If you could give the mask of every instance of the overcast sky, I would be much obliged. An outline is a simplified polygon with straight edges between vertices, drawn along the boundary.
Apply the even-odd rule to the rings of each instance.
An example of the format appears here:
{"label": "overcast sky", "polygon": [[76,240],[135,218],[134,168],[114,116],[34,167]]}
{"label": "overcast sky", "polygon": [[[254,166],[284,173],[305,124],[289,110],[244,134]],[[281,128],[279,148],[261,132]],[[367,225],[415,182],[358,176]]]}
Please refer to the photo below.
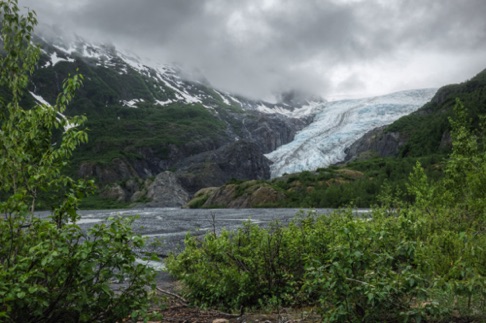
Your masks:
{"label": "overcast sky", "polygon": [[413,88],[436,87],[469,79],[486,67],[486,0],[74,0],[19,0],[19,4],[34,9],[37,13],[40,24],[51,25],[69,34],[75,33],[89,41],[108,43],[163,63],[176,62],[199,70],[215,87],[252,97],[269,99],[277,93],[291,89],[304,90],[328,98],[366,96]]}

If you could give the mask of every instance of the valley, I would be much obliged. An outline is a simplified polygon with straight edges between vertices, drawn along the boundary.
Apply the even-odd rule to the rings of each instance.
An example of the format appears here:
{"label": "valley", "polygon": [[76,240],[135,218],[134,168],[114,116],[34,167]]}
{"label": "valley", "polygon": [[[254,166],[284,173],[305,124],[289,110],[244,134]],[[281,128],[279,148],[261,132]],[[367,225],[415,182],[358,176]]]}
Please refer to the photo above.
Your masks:
{"label": "valley", "polygon": [[[483,5],[464,3],[457,7],[449,3],[433,6],[351,1],[292,5],[287,1],[195,2],[152,2],[148,4],[110,1],[73,3],[33,2],[45,17],[66,13],[67,26],[94,36],[88,41],[77,35],[66,38],[60,26],[44,26],[36,35],[37,14],[14,0],[0,1],[0,321],[9,322],[295,322],[483,322],[486,318],[486,69],[460,84],[441,85],[438,81],[458,79],[466,71],[473,73],[483,62],[484,18],[469,19]],[[152,61],[119,48],[120,44],[151,56]],[[199,66],[201,70],[169,62],[168,57]],[[346,99],[329,101],[323,96],[336,97],[344,93]],[[93,42],[104,37],[109,43]],[[383,95],[356,95],[387,92]]]}

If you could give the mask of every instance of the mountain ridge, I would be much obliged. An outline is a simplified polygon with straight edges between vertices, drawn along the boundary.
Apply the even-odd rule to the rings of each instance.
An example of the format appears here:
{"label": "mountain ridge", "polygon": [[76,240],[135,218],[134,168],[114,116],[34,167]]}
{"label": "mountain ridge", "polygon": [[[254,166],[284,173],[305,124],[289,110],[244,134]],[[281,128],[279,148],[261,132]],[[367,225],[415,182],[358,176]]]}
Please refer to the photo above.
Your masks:
{"label": "mountain ridge", "polygon": [[[101,196],[129,203],[146,201],[149,182],[154,180],[159,173],[171,171],[189,195],[205,185],[221,185],[231,178],[260,179],[269,177],[265,171],[270,162],[262,155],[291,140],[295,133],[311,120],[312,109],[265,102],[260,100],[251,100],[210,87],[207,81],[194,81],[185,79],[180,68],[168,65],[147,66],[137,59],[110,46],[90,44],[79,38],[73,43],[65,44],[59,39],[52,43],[38,37],[42,51],[39,63],[29,90],[33,93],[29,101],[54,102],[61,85],[60,80],[79,71],[85,78],[84,85],[65,114],[85,114],[88,118],[87,124],[90,141],[76,152],[70,172],[81,177],[96,177]],[[227,161],[211,157],[226,151],[235,151],[239,147],[254,147],[250,149],[242,149],[237,160],[233,160],[231,166]],[[256,165],[248,165],[247,160],[253,161]],[[213,170],[213,176],[208,175],[209,168]]]}
{"label": "mountain ridge", "polygon": [[452,107],[455,103],[456,99],[460,99],[468,108],[468,112],[473,122],[472,126],[477,127],[479,121],[478,116],[486,112],[486,68],[472,78],[462,83],[445,85],[439,89],[429,102],[416,111],[395,121],[390,125],[372,130],[350,146],[346,152],[345,161],[368,158],[372,156],[386,157],[393,156],[411,156],[418,157],[433,153],[445,153],[451,149],[450,127],[448,118],[452,116]]}

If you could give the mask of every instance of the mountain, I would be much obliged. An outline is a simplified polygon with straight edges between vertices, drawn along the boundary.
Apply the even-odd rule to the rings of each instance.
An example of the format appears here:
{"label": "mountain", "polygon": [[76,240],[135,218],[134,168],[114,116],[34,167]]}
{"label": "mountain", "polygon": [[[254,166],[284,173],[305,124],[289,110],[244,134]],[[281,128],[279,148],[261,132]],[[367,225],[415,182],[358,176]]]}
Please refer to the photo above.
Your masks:
{"label": "mountain", "polygon": [[[79,70],[84,76],[84,84],[65,114],[85,114],[88,118],[89,143],[76,151],[70,171],[73,175],[84,177],[94,177],[99,185],[101,197],[126,203],[153,201],[153,186],[165,179],[167,185],[174,185],[174,191],[184,190],[189,196],[202,187],[221,185],[233,178],[244,179],[264,179],[270,176],[269,168],[270,162],[264,155],[291,141],[296,133],[311,121],[316,102],[308,102],[301,98],[299,106],[282,103],[276,104],[246,98],[213,88],[201,75],[186,72],[178,66],[151,63],[110,46],[91,44],[79,38],[70,43],[60,38],[50,39],[39,37],[37,41],[43,50],[30,87],[31,98],[27,98],[28,104],[54,102],[66,76]],[[175,177],[161,176],[170,171]],[[175,205],[182,204],[178,199]]]}
{"label": "mountain", "polygon": [[452,84],[440,88],[430,101],[418,110],[397,120],[389,125],[371,130],[347,149],[345,160],[365,159],[373,156],[386,157],[418,157],[441,153],[448,153],[451,149],[450,126],[448,118],[453,115],[452,108],[459,98],[468,110],[472,123],[472,127],[477,127],[480,122],[479,116],[486,114],[486,69],[469,80],[459,84]]}
{"label": "mountain", "polygon": [[353,100],[344,100],[319,104],[314,110],[316,111],[313,122],[297,133],[293,141],[280,147],[265,156],[272,161],[271,169],[272,177],[277,177],[287,173],[293,173],[325,167],[343,161],[346,155],[345,150],[367,132],[378,127],[389,124],[399,118],[416,110],[430,100],[435,93],[437,89],[422,89],[398,92],[382,96]]}
{"label": "mountain", "polygon": [[[416,111],[402,117],[388,125],[380,126],[367,132],[347,148],[343,145],[334,150],[341,160],[345,153],[344,162],[310,171],[298,172],[263,181],[234,181],[223,186],[199,191],[188,204],[189,207],[339,207],[351,205],[355,207],[369,207],[379,202],[378,197],[384,192],[388,194],[389,203],[391,197],[406,200],[412,198],[405,193],[408,177],[418,160],[431,181],[439,179],[443,174],[444,160],[451,151],[451,143],[449,117],[453,117],[453,108],[458,98],[462,101],[469,114],[470,124],[473,131],[478,131],[486,113],[486,69],[468,81],[458,84],[447,85],[439,89],[431,99]],[[357,125],[369,123],[364,116],[368,114],[374,115],[370,120],[387,118],[379,107],[366,106],[366,100],[331,102],[327,106],[335,104],[346,107],[338,120],[350,119],[351,114],[356,121],[349,123],[351,130],[366,131]],[[421,90],[414,94],[415,91],[396,93],[380,98],[375,101],[392,100],[398,103],[397,108],[404,102],[403,98],[411,95],[419,98],[432,95],[435,90]],[[325,120],[325,109],[317,113],[313,123],[307,126],[296,135],[296,140],[277,149],[281,151],[293,145],[304,133],[309,132],[320,119],[319,114]],[[331,138],[335,135],[338,141],[344,142],[355,133],[336,126],[334,132],[326,135]],[[308,141],[320,145],[328,143],[317,138]],[[323,123],[316,133],[324,133],[328,123]],[[308,156],[312,156],[312,145],[310,145]],[[340,122],[331,123],[330,129]],[[478,138],[484,138],[484,134],[479,134]],[[481,146],[484,150],[484,142],[480,141]]]}

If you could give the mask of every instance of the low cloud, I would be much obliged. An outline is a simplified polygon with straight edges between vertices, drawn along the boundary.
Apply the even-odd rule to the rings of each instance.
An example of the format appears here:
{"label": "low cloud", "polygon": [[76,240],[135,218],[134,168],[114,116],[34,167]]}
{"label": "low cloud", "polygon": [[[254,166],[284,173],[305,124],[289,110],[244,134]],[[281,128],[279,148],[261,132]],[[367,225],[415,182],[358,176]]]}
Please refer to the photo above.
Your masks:
{"label": "low cloud", "polygon": [[[21,0],[20,4],[35,9],[41,22],[81,36],[90,41],[112,43],[121,48],[127,48],[141,56],[164,62],[176,62],[200,70],[213,85],[226,90],[254,97],[269,98],[277,93],[291,89],[302,89],[325,96],[346,92],[368,94],[384,93],[406,87],[440,86],[452,82],[458,82],[470,77],[470,71],[480,72],[485,66],[485,61],[477,58],[486,53],[486,2],[482,0],[399,0],[395,1],[375,0],[370,1],[348,0],[323,1],[259,0],[193,0],[183,1],[161,0],[82,0],[74,2],[50,0]],[[428,83],[418,82],[422,73]]]}

